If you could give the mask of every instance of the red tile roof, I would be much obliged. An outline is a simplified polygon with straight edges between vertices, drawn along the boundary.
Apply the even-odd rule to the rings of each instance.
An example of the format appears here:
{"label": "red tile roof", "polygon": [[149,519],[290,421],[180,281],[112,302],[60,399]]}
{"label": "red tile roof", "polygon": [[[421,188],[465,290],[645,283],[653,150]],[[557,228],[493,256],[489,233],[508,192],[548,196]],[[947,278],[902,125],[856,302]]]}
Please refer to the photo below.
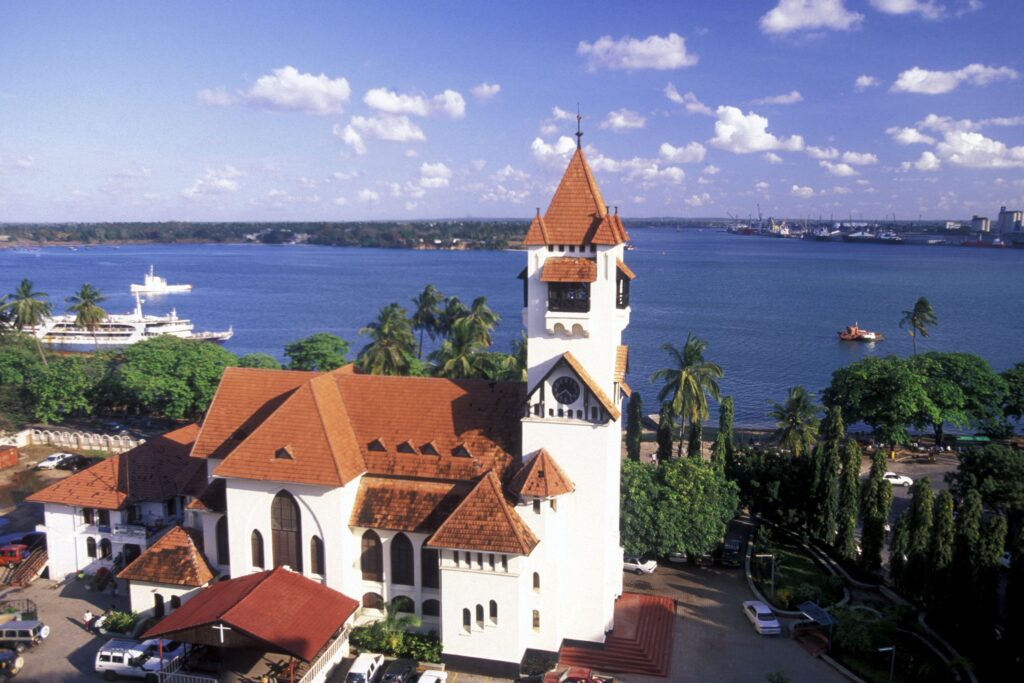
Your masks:
{"label": "red tile roof", "polygon": [[545,259],[540,280],[544,282],[595,282],[597,278],[597,266],[596,261],[586,258],[559,257]]}
{"label": "red tile roof", "polygon": [[541,449],[530,462],[523,465],[510,482],[509,489],[522,499],[528,497],[548,498],[570,493],[575,489],[575,485],[559,466],[553,457],[545,449]]}
{"label": "red tile roof", "polygon": [[427,545],[433,547],[463,549],[527,555],[540,542],[507,501],[496,474],[492,471],[484,476],[428,541]]}
{"label": "red tile roof", "polygon": [[535,217],[522,244],[529,246],[563,244],[572,245],[616,245],[629,240],[618,214],[610,215],[581,149],[576,150],[543,218]]}
{"label": "red tile roof", "polygon": [[414,481],[372,476],[364,476],[361,481],[349,524],[353,526],[409,532],[434,532],[462,500],[470,489],[468,483],[429,481]]}
{"label": "red tile roof", "polygon": [[616,259],[617,269],[628,279],[632,280],[636,277],[634,272],[620,259]]}
{"label": "red tile roof", "polygon": [[631,396],[632,390],[626,382],[625,377],[628,371],[628,346],[620,344],[617,348],[614,375],[615,382],[619,383],[621,389],[626,396]]}
{"label": "red tile roof", "polygon": [[200,543],[194,531],[175,526],[120,572],[117,578],[155,583],[200,587],[210,582],[216,575],[199,548]]}
{"label": "red tile roof", "polygon": [[242,634],[265,644],[267,648],[296,656],[310,662],[356,610],[358,604],[355,600],[283,567],[216,583],[202,591],[143,634],[143,638],[168,636],[191,629],[221,623]]}
{"label": "red tile roof", "polygon": [[573,356],[571,352],[566,352],[562,355],[564,359],[591,391],[609,414],[616,420],[620,417],[620,411],[614,402],[610,399],[577,359]]}
{"label": "red tile roof", "polygon": [[205,511],[222,512],[226,511],[226,481],[223,479],[213,479],[194,499],[187,504],[187,509],[201,511]]}
{"label": "red tile roof", "polygon": [[199,432],[198,425],[192,424],[146,441],[132,450],[111,457],[51,485],[28,497],[28,501],[115,510],[138,501],[162,501],[175,496],[197,493],[198,484],[205,481],[205,463],[188,457]]}

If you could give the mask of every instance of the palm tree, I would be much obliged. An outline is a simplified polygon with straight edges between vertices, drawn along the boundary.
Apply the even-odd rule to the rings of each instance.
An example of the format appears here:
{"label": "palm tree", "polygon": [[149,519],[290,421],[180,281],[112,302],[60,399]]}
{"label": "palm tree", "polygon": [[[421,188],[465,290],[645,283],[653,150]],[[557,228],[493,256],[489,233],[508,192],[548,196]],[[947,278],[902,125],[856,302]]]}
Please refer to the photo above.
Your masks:
{"label": "palm tree", "polygon": [[392,375],[401,375],[408,374],[410,363],[416,344],[415,338],[405,310],[395,302],[381,308],[377,320],[359,330],[358,334],[370,336],[371,340],[359,353],[358,360],[361,368],[371,374]]}
{"label": "palm tree", "polygon": [[453,379],[484,377],[487,373],[487,363],[489,354],[486,353],[486,347],[476,335],[472,323],[467,316],[455,321],[447,338],[439,349],[430,354],[430,360],[435,364],[435,376]]}
{"label": "palm tree", "polygon": [[413,329],[419,332],[418,358],[422,359],[422,351],[424,332],[433,340],[439,335],[439,323],[442,312],[439,307],[444,300],[444,296],[432,284],[426,286],[421,294],[412,300],[415,308],[411,321]]}
{"label": "palm tree", "polygon": [[412,600],[404,596],[398,596],[388,604],[381,605],[383,613],[383,618],[373,624],[371,628],[376,629],[383,638],[391,652],[400,651],[405,636],[408,631],[418,628],[421,624],[420,618],[410,611],[412,607]]}
{"label": "palm tree", "polygon": [[[10,295],[6,297],[1,309],[8,315],[14,327],[20,332],[26,327],[35,327],[41,324],[45,318],[51,314],[52,306],[47,300],[48,294],[41,292],[33,291],[33,283],[26,278],[22,280],[15,291]],[[44,365],[48,365],[40,340],[36,335],[32,335]]]}
{"label": "palm tree", "polygon": [[791,450],[796,457],[807,454],[818,433],[819,423],[817,416],[821,408],[813,402],[812,394],[806,391],[802,385],[797,385],[790,390],[785,404],[774,403],[769,416],[776,420],[776,430],[774,434],[779,446]]}
{"label": "palm tree", "polygon": [[898,324],[902,328],[907,325],[908,332],[912,338],[913,346],[913,352],[916,356],[916,340],[918,333],[923,337],[929,337],[928,325],[933,326],[939,324],[933,308],[926,297],[921,297],[916,301],[912,310],[903,310],[903,316]]}
{"label": "palm tree", "polygon": [[486,297],[481,296],[476,298],[466,313],[461,317],[469,321],[469,325],[473,335],[483,343],[485,347],[490,347],[492,343],[491,331],[495,328],[500,320],[500,315],[491,310],[486,304]]}
{"label": "palm tree", "polygon": [[68,311],[76,314],[75,326],[89,331],[93,333],[96,349],[98,352],[98,341],[95,334],[98,327],[107,317],[107,312],[98,305],[107,299],[98,290],[86,282],[78,292],[66,299],[69,304]]}
{"label": "palm tree", "polygon": [[[658,394],[659,402],[670,400],[673,414],[680,416],[682,428],[688,420],[691,425],[703,422],[709,415],[707,399],[709,395],[717,401],[721,398],[717,380],[723,376],[723,371],[720,365],[704,360],[704,352],[707,347],[707,341],[694,337],[691,332],[681,350],[666,342],[662,348],[672,359],[672,366],[657,370],[651,377],[651,382],[665,382]],[[681,458],[684,438],[679,439],[678,454]]]}
{"label": "palm tree", "polygon": [[438,335],[447,338],[455,321],[464,316],[470,310],[455,296],[449,296],[445,301],[445,306],[438,319]]}

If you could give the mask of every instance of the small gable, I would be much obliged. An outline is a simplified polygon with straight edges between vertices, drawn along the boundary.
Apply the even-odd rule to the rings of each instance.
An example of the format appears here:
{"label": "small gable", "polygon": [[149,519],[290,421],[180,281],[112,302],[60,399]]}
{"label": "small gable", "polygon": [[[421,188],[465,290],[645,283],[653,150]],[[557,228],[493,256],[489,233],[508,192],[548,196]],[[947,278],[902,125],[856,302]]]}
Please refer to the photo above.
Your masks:
{"label": "small gable", "polygon": [[478,483],[427,542],[429,547],[467,549],[494,552],[528,555],[539,542],[537,538],[506,500],[496,474],[490,470]]}
{"label": "small gable", "polygon": [[531,461],[523,465],[519,471],[513,477],[509,485],[510,491],[516,494],[521,500],[529,497],[546,498],[554,497],[572,492],[575,488],[574,484],[559,466],[555,460],[545,449],[541,449]]}
{"label": "small gable", "polygon": [[[551,367],[548,371],[528,392],[528,402],[530,413],[537,417],[561,417],[581,419],[596,422],[605,422],[619,419],[620,411],[616,405],[607,395],[571,352],[565,352]],[[545,392],[544,388],[551,377],[561,369],[567,369],[578,380],[582,387],[562,378],[556,379],[550,392]],[[562,406],[570,404],[581,404],[574,414],[571,408],[566,415]]]}

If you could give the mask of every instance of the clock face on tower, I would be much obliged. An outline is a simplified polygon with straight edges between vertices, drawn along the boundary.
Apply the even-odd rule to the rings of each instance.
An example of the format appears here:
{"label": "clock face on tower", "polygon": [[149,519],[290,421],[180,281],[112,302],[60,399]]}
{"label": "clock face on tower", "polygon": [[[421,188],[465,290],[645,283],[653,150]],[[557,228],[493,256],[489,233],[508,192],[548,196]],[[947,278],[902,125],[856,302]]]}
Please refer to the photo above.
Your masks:
{"label": "clock face on tower", "polygon": [[576,380],[570,377],[560,377],[554,383],[552,388],[555,399],[561,404],[569,405],[573,403],[579,398],[580,392],[580,385]]}

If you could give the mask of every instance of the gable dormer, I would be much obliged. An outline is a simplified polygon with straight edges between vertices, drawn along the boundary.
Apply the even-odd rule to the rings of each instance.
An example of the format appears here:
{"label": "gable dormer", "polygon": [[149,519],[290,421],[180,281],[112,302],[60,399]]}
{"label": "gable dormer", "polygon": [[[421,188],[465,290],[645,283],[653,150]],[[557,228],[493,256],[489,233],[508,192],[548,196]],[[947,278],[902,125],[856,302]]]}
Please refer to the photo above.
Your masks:
{"label": "gable dormer", "polygon": [[602,424],[619,419],[620,411],[598,384],[570,352],[565,352],[552,365],[545,375],[527,392],[527,417],[556,421],[565,420]]}

